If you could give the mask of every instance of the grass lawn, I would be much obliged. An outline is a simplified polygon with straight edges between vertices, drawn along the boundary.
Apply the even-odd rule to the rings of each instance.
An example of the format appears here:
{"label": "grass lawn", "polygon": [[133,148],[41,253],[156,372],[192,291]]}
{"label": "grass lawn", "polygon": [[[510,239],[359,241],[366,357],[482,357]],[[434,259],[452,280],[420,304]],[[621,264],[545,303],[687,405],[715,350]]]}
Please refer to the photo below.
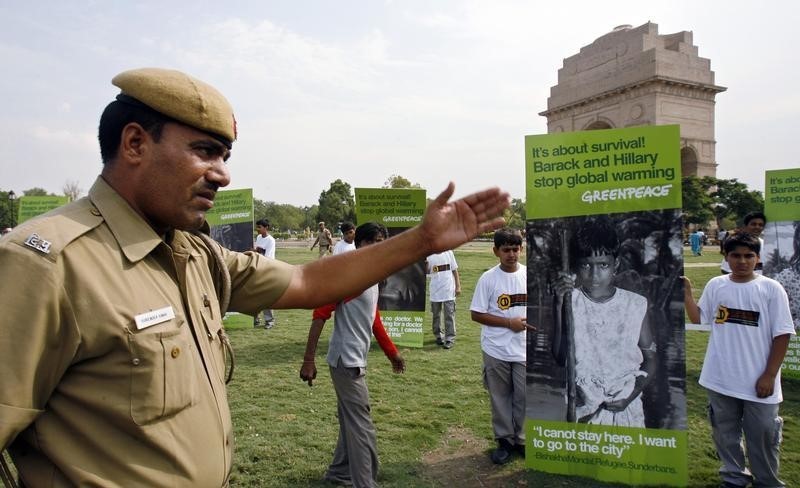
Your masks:
{"label": "grass lawn", "polygon": [[[470,321],[468,308],[477,278],[496,262],[488,243],[470,244],[456,251],[464,294],[457,302],[458,341],[452,350],[437,348],[429,331],[422,349],[401,349],[408,366],[404,375],[393,375],[390,364],[376,345],[370,353],[368,379],[381,464],[380,483],[382,487],[478,487],[523,486],[566,487],[611,486],[583,479],[549,475],[526,470],[522,459],[501,467],[492,465],[487,456],[493,444],[488,399],[481,380],[480,326]],[[229,330],[236,352],[236,375],[228,390],[237,442],[232,485],[246,487],[322,487],[331,485],[320,481],[332,454],[337,436],[336,401],[324,358],[332,323],[325,328],[318,349],[318,378],[312,388],[298,378],[311,314],[307,311],[276,311],[276,327],[270,330],[242,327]],[[708,333],[691,331],[687,333],[688,417],[690,486],[718,486],[717,463],[705,414],[705,394],[697,384]],[[782,477],[789,487],[800,485],[800,381],[783,379],[785,400],[780,409],[785,421],[782,461]],[[698,297],[706,280],[718,274],[719,255],[716,248],[709,246],[701,257],[688,256],[685,271],[695,285],[695,293]],[[276,257],[291,263],[303,263],[317,256],[306,248],[279,248]]]}

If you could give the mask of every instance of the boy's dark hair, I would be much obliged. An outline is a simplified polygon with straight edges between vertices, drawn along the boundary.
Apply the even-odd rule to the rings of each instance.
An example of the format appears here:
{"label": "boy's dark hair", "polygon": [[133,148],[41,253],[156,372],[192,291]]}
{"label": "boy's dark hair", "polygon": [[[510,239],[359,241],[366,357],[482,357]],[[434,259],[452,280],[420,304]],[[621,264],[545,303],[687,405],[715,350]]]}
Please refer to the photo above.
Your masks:
{"label": "boy's dark hair", "polygon": [[267,219],[258,219],[260,220],[256,221],[256,225],[259,226],[266,227],[264,228],[270,229],[271,227],[270,221]]}
{"label": "boy's dark hair", "polygon": [[518,231],[508,228],[502,228],[495,231],[494,236],[494,247],[499,248],[504,245],[513,246],[522,246],[522,236]]}
{"label": "boy's dark hair", "polygon": [[587,218],[579,225],[575,234],[570,241],[570,256],[574,263],[579,259],[588,257],[597,254],[605,254],[612,255],[615,259],[618,255],[620,243],[616,228],[611,219],[606,216],[599,216],[597,217]]}
{"label": "boy's dark hair", "polygon": [[743,220],[743,224],[746,226],[750,221],[757,218],[763,220],[765,224],[767,223],[767,219],[764,213],[762,212],[751,212],[747,214],[746,214]]}
{"label": "boy's dark hair", "polygon": [[107,105],[101,116],[98,129],[98,137],[103,165],[107,164],[116,157],[121,140],[121,131],[129,123],[137,123],[152,136],[155,142],[159,142],[165,123],[174,121],[172,119],[143,105],[133,105],[115,100]]}
{"label": "boy's dark hair", "polygon": [[761,245],[759,238],[751,234],[744,232],[737,232],[727,237],[723,244],[723,251],[725,255],[732,251],[737,247],[745,247],[760,255]]}
{"label": "boy's dark hair", "polygon": [[340,228],[341,232],[344,233],[348,232],[350,230],[355,228],[354,224],[352,222],[346,221],[341,223]]}
{"label": "boy's dark hair", "polygon": [[386,239],[388,235],[386,227],[381,224],[374,222],[368,222],[357,226],[354,240],[356,248],[360,248],[363,241],[375,241],[379,235]]}

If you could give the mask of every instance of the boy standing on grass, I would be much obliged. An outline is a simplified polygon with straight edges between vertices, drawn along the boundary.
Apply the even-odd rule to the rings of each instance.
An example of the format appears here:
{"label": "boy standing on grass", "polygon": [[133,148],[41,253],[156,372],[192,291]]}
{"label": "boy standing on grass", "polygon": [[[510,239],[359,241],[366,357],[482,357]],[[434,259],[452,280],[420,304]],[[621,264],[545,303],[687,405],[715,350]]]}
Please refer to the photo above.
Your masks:
{"label": "boy standing on grass", "polygon": [[[386,332],[377,307],[379,285],[375,284],[358,296],[315,309],[308,338],[303,364],[299,376],[311,386],[316,376],[315,354],[318,341],[326,320],[335,312],[334,330],[330,338],[327,359],[333,384],[337,397],[337,408],[340,431],[332,462],[324,476],[325,480],[350,486],[371,488],[377,486],[378,465],[376,433],[370,414],[369,394],[365,378],[367,355],[370,345],[370,333],[374,334],[380,346],[392,364],[394,373],[402,373],[406,367],[404,361]],[[387,236],[386,227],[372,222],[360,225],[355,231],[355,242],[357,248],[385,240]]]}
{"label": "boy standing on grass", "polygon": [[[711,324],[711,333],[699,383],[708,390],[710,420],[713,438],[722,465],[719,471],[725,487],[748,486],[781,487],[786,485],[779,479],[779,454],[783,421],[779,415],[779,404],[782,400],[780,376],[781,365],[794,329],[786,293],[776,281],[755,273],[761,247],[757,236],[738,232],[724,241],[725,258],[731,270],[730,274],[714,277],[706,284],[698,304],[693,300],[691,283],[685,278],[685,306],[690,320],[695,323]],[[750,469],[746,468],[742,437],[744,433]]]}
{"label": "boy standing on grass", "polygon": [[[275,255],[276,243],[274,237],[270,235],[271,225],[269,219],[259,219],[256,223],[257,234],[254,246],[254,250],[260,254],[265,256],[271,259],[275,259]],[[263,316],[263,324],[266,330],[274,327],[274,315],[272,309],[265,309],[254,317],[254,327],[258,327],[261,324]]]}
{"label": "boy standing on grass", "polygon": [[526,329],[536,330],[526,323],[527,299],[526,267],[518,263],[523,239],[518,233],[507,228],[495,231],[493,251],[500,261],[498,265],[485,272],[478,280],[470,308],[472,320],[481,324],[481,345],[483,356],[483,372],[484,384],[489,393],[491,406],[493,431],[498,447],[490,456],[494,464],[507,464],[514,452],[524,457],[525,447],[524,425],[526,398]]}
{"label": "boy standing on grass", "polygon": [[[461,294],[461,286],[457,263],[452,251],[448,250],[442,253],[433,254],[426,259],[426,272],[430,279],[430,296],[432,316],[432,330],[436,340],[436,344],[450,350],[454,343],[456,335],[455,314],[455,298]],[[444,316],[445,329],[443,334],[441,329],[442,316]]]}

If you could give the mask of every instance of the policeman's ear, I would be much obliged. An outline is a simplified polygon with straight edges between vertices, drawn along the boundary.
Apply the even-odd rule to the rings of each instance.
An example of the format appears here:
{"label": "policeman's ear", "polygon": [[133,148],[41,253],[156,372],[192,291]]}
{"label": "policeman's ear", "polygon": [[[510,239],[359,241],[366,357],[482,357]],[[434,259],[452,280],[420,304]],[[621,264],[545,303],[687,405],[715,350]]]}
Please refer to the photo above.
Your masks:
{"label": "policeman's ear", "polygon": [[134,164],[139,164],[147,150],[147,146],[152,140],[151,135],[139,124],[135,122],[130,122],[121,131],[121,138],[118,153],[118,159],[124,161]]}

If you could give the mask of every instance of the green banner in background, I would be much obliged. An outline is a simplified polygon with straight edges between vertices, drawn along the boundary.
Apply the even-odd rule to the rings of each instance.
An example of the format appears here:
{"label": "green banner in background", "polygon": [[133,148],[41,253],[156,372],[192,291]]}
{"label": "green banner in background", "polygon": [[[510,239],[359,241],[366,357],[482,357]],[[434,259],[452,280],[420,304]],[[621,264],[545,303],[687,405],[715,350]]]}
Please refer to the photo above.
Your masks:
{"label": "green banner in background", "polygon": [[225,247],[231,250],[240,252],[251,250],[254,244],[254,206],[252,189],[227,190],[218,191],[214,203],[214,207],[206,214],[206,218],[211,228],[211,237]]}
{"label": "green banner in background", "polygon": [[531,219],[598,214],[669,208],[681,208],[679,125],[666,126],[647,126],[630,128],[525,136],[525,146],[527,217]]}
{"label": "green banner in background", "polygon": [[66,204],[70,199],[66,196],[24,196],[19,198],[19,203],[17,223],[20,224],[30,219]]}
{"label": "green banner in background", "polygon": [[[764,264],[763,273],[779,282],[787,292],[796,332],[800,332],[800,265],[800,210],[800,168],[767,171],[765,175],[765,212],[768,222],[763,233],[764,245],[761,254],[761,259]],[[782,375],[786,377],[800,378],[800,338],[796,335],[791,338],[782,367]]]}
{"label": "green banner in background", "polygon": [[772,222],[800,220],[800,169],[787,169],[785,170],[772,170],[766,172],[765,195],[765,211],[768,221]]}
{"label": "green banner in background", "polygon": [[[424,340],[423,325],[425,319],[427,282],[426,278],[424,260],[405,267],[380,282],[378,306],[386,329],[395,344],[410,347],[422,347]],[[390,238],[416,225],[421,221],[426,205],[426,190],[416,189],[355,188],[356,209],[356,218],[358,225],[371,221],[383,224],[388,230]]]}
{"label": "green banner in background", "polygon": [[356,206],[356,219],[359,224],[370,221],[378,222],[389,228],[399,227],[406,228],[412,227],[420,223],[426,207],[426,191],[421,189],[395,189],[355,188]]}

